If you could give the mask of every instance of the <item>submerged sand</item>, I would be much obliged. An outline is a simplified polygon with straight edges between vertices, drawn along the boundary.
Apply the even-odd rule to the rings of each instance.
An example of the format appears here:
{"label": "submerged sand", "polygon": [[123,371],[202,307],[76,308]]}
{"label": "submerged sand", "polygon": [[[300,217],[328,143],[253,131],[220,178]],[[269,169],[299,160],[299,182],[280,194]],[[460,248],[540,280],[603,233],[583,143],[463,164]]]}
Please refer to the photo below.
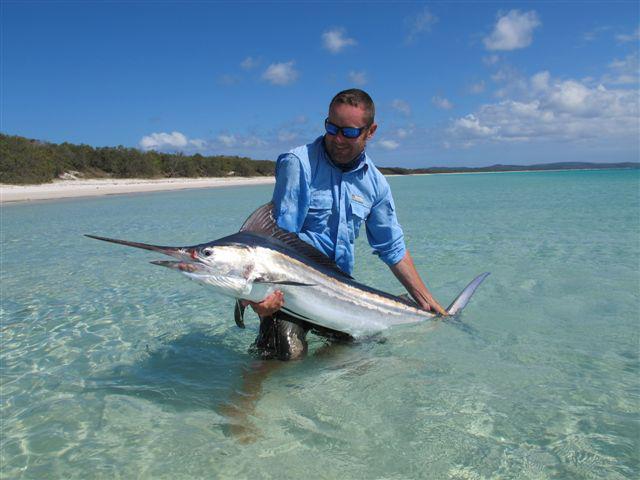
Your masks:
{"label": "submerged sand", "polygon": [[51,183],[34,185],[14,185],[0,184],[0,205],[12,202],[38,201],[79,197],[87,197],[120,194],[127,194],[186,189],[224,187],[251,185],[270,184],[275,182],[274,177],[229,177],[217,178],[180,178],[158,179],[104,179],[56,180]]}

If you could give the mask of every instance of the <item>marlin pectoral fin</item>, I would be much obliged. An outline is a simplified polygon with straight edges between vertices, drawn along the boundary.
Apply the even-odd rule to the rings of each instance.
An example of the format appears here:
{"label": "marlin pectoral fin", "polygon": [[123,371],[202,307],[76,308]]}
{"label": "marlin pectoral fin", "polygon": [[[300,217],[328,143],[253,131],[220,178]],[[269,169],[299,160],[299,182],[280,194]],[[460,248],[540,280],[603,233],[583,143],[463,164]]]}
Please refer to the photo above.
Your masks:
{"label": "marlin pectoral fin", "polygon": [[245,328],[244,319],[244,312],[246,307],[245,307],[239,299],[236,299],[234,311],[234,319],[236,324],[239,328],[243,329]]}
{"label": "marlin pectoral fin", "polygon": [[314,286],[317,284],[311,284],[293,281],[285,281],[287,280],[279,281],[270,281],[262,279],[256,279],[253,283],[264,284],[284,285],[295,286],[303,286],[307,287]]}
{"label": "marlin pectoral fin", "polygon": [[473,281],[468,284],[465,288],[451,304],[447,309],[448,315],[454,315],[461,311],[467,304],[477,288],[490,273],[486,271],[485,273],[478,275]]}

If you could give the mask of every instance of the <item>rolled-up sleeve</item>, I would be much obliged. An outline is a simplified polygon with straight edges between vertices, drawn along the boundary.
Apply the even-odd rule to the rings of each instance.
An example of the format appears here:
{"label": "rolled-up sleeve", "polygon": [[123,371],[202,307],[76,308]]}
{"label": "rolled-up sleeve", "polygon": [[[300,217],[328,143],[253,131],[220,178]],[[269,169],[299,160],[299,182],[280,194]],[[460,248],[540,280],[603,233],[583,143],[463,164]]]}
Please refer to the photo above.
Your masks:
{"label": "rolled-up sleeve", "polygon": [[395,211],[395,207],[391,192],[387,185],[381,198],[373,205],[366,222],[366,227],[368,242],[374,250],[373,253],[377,255],[388,265],[395,265],[404,258],[406,251],[404,236],[402,229],[398,222]]}
{"label": "rolled-up sleeve", "polygon": [[306,180],[305,173],[299,158],[291,153],[287,153],[279,156],[276,165],[276,182],[272,199],[274,206],[274,217],[279,227],[290,232],[299,233],[303,225],[308,212],[310,195],[308,182]]}

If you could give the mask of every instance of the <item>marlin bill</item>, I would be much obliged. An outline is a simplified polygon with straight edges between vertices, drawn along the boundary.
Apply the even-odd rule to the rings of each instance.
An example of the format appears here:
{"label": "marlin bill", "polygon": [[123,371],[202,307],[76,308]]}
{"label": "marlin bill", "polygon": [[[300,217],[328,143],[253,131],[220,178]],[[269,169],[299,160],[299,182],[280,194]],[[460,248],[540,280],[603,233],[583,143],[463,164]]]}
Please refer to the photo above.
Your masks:
{"label": "marlin bill", "polygon": [[[91,238],[162,253],[175,259],[155,261],[151,263],[177,270],[191,279],[209,285],[217,292],[229,297],[258,302],[277,289],[284,293],[285,303],[283,311],[311,324],[351,335],[355,338],[371,335],[395,325],[421,322],[434,317],[433,313],[424,310],[407,297],[393,295],[361,284],[338,268],[333,260],[298,238],[295,234],[284,231],[277,226],[272,215],[272,204],[268,203],[257,210],[247,219],[238,233],[204,244],[180,247],[161,246],[89,235]],[[474,279],[446,309],[453,316],[464,308],[476,289],[490,273],[483,273]],[[242,316],[236,307],[236,322],[242,327]]]}

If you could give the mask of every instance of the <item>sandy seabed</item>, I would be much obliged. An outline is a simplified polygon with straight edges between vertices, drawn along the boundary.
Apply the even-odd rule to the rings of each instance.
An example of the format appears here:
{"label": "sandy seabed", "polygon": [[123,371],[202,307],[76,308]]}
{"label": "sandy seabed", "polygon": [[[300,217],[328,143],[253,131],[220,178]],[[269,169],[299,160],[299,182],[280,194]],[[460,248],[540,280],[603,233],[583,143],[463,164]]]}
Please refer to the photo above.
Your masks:
{"label": "sandy seabed", "polygon": [[0,204],[17,202],[51,200],[56,199],[151,192],[187,189],[225,187],[251,185],[270,184],[275,182],[274,177],[242,177],[222,178],[216,177],[214,178],[180,178],[158,179],[103,179],[81,180],[56,180],[51,183],[34,185],[14,185],[0,184]]}

